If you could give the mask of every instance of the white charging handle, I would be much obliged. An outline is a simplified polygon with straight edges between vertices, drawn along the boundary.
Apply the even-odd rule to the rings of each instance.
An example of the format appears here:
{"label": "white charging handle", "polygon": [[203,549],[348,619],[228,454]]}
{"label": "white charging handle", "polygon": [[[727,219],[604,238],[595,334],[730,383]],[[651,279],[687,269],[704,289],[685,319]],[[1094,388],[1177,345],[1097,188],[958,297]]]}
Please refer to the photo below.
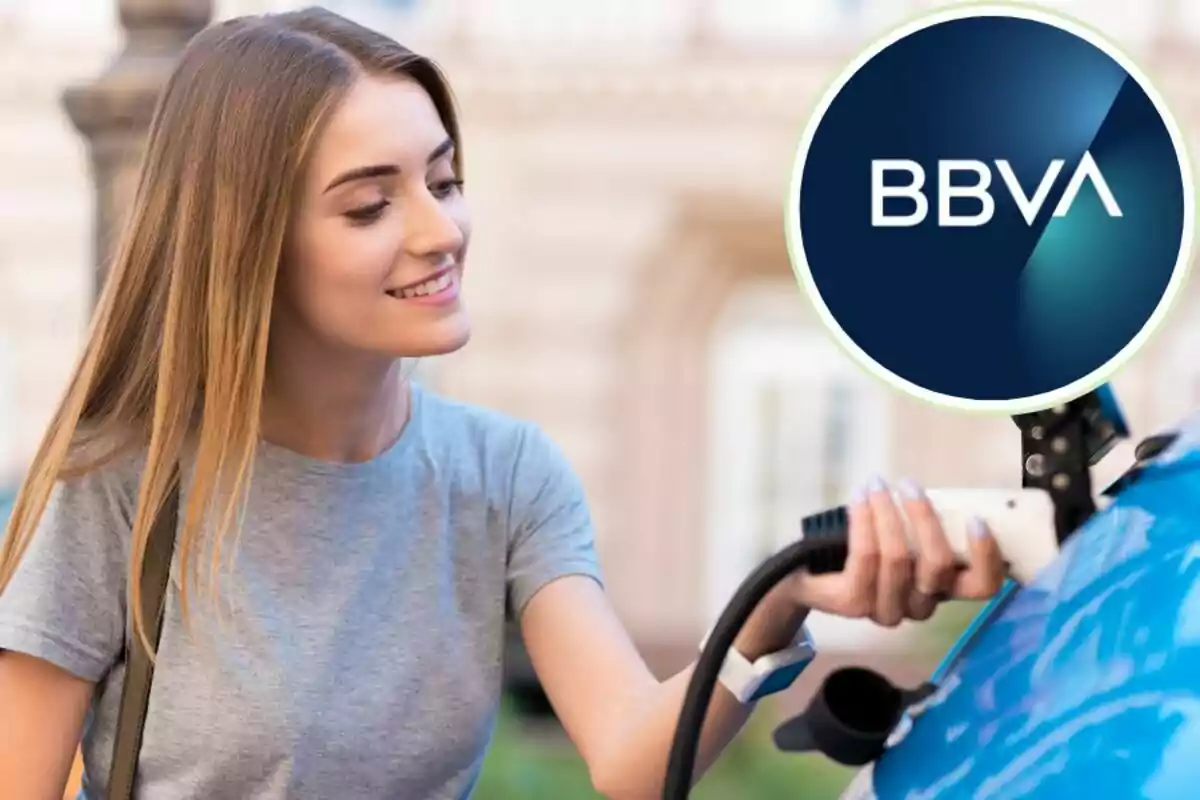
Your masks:
{"label": "white charging handle", "polygon": [[927,494],[938,515],[951,548],[965,560],[970,552],[970,528],[972,516],[983,520],[997,542],[1003,558],[1008,563],[1011,577],[1019,583],[1027,584],[1059,555],[1059,546],[1055,523],[1055,509],[1050,495],[1042,489],[930,489]]}

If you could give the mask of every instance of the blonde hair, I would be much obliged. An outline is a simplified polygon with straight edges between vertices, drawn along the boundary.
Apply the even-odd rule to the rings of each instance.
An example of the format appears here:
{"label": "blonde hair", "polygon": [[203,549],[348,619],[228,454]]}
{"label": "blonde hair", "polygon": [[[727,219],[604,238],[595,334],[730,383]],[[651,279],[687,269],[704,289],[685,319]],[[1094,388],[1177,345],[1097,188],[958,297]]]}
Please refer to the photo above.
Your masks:
{"label": "blonde hair", "polygon": [[150,128],[135,195],[96,308],[85,347],[15,501],[0,550],[0,593],[9,584],[39,525],[56,483],[102,468],[119,456],[139,450],[146,455],[133,522],[127,590],[134,632],[151,653],[139,583],[150,530],[171,489],[186,451],[193,459],[176,549],[182,576],[181,609],[187,619],[189,580],[199,577],[198,543],[210,509],[223,503],[214,533],[210,569],[216,574],[223,540],[246,488],[257,445],[276,275],[303,170],[322,124],[360,74],[401,75],[417,81],[430,95],[452,140],[460,144],[454,104],[447,83],[435,65],[388,38],[321,8],[234,19],[207,28],[190,41],[159,99]]}

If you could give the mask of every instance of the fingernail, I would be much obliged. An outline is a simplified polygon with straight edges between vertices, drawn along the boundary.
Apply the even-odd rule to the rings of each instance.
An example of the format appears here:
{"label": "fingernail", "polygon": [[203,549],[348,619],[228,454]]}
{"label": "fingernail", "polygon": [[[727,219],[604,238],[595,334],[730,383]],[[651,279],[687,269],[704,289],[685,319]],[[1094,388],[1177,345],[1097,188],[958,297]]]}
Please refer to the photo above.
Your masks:
{"label": "fingernail", "polygon": [[973,539],[978,540],[987,538],[989,534],[986,524],[982,518],[976,516],[969,519],[968,524],[968,535]]}
{"label": "fingernail", "polygon": [[854,506],[860,505],[866,501],[867,491],[865,487],[859,487],[854,489],[849,499],[849,505]]}
{"label": "fingernail", "polygon": [[898,491],[903,498],[910,500],[918,500],[924,497],[924,492],[920,486],[913,480],[906,478],[899,481],[897,485]]}
{"label": "fingernail", "polygon": [[888,488],[887,484],[881,476],[877,475],[872,477],[868,483],[867,488],[867,493],[874,493],[885,492]]}

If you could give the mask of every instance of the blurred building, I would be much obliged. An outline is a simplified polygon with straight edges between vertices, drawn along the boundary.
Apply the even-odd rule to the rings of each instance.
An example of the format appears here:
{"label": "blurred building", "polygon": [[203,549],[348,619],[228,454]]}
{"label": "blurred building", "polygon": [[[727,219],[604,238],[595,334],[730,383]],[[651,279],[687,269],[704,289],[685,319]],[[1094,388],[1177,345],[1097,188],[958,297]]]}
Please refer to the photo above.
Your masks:
{"label": "blurred building", "polygon": [[[474,341],[458,354],[421,365],[426,380],[448,394],[537,420],[563,445],[590,490],[612,595],[643,648],[664,669],[681,665],[735,585],[761,558],[791,538],[801,514],[836,503],[869,474],[910,475],[930,485],[1014,485],[1019,481],[1017,432],[1010,422],[934,410],[905,399],[862,374],[832,345],[791,276],[783,232],[783,201],[799,136],[817,95],[870,34],[934,3],[911,0],[656,0],[565,3],[552,0],[330,0],[325,4],[377,27],[441,61],[455,87],[463,113],[467,186],[477,227],[464,297],[477,323]],[[94,204],[87,149],[66,118],[59,98],[65,85],[93,78],[121,46],[113,0],[83,0],[67,5],[6,0],[0,11],[0,457],[13,475],[32,452],[80,344],[90,302]],[[1085,17],[1130,48],[1168,97],[1185,129],[1196,130],[1200,117],[1193,67],[1200,38],[1200,4],[1144,0],[1061,0],[1048,4]],[[1166,328],[1116,382],[1138,430],[1147,432],[1200,404],[1200,317],[1192,289]],[[821,620],[819,633],[846,646],[899,644],[904,633],[881,634],[864,625]],[[218,2],[217,16],[281,9],[299,2]]]}

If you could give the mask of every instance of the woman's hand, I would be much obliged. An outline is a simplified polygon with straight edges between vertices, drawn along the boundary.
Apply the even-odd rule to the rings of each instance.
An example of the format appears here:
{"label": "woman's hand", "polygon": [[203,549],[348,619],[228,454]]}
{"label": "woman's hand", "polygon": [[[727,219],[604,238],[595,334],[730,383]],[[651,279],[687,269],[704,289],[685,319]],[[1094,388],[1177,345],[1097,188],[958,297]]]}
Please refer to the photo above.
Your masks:
{"label": "woman's hand", "polygon": [[969,559],[966,564],[951,550],[934,509],[919,487],[907,480],[897,486],[902,499],[898,506],[887,486],[878,478],[850,506],[849,555],[843,572],[816,576],[797,572],[790,588],[793,600],[801,606],[851,618],[868,618],[885,627],[895,627],[906,619],[927,620],[941,601],[952,598],[987,599],[1000,589],[1006,577],[1006,568],[995,540],[981,521],[972,531]]}

